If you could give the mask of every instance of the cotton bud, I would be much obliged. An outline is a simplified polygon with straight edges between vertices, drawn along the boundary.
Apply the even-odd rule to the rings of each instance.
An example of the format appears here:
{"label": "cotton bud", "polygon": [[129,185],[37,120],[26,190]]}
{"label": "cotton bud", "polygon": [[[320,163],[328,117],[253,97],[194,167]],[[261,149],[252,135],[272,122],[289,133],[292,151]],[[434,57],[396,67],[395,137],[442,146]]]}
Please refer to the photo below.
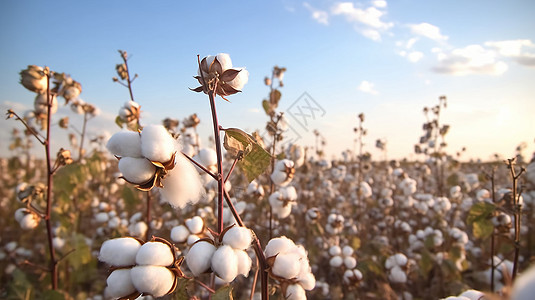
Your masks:
{"label": "cotton bud", "polygon": [[340,256],[335,256],[331,258],[329,262],[330,266],[333,267],[337,268],[341,266],[342,265],[344,261],[342,257]]}
{"label": "cotton bud", "polygon": [[293,252],[288,252],[284,253],[279,253],[276,257],[275,261],[272,267],[272,273],[277,276],[282,277],[288,279],[296,278],[300,271],[300,264],[301,266],[300,260],[301,256],[297,253]]}
{"label": "cotton bud", "polygon": [[287,251],[294,247],[295,247],[295,243],[291,240],[284,236],[276,238],[274,238],[270,240],[266,246],[265,250],[265,254],[267,258],[268,258]]}
{"label": "cotton bud", "polygon": [[201,217],[197,216],[194,217],[186,220],[185,223],[187,227],[192,234],[197,234],[201,233],[204,227],[204,223]]}
{"label": "cotton bud", "polygon": [[160,125],[149,125],[145,127],[141,133],[141,147],[143,156],[147,158],[152,161],[156,161],[162,163],[167,162],[171,159],[173,154],[177,151],[177,145],[176,140],[172,137],[164,126]]}
{"label": "cotton bud", "polygon": [[148,242],[142,245],[139,249],[136,256],[136,264],[140,265],[170,266],[174,263],[174,249],[171,249],[169,245],[165,243],[154,241],[156,242]]}
{"label": "cotton bud", "polygon": [[120,267],[129,266],[135,265],[136,261],[136,255],[141,246],[140,242],[133,238],[127,237],[125,238],[118,238],[105,241],[102,245],[100,251],[99,256],[99,260],[108,264],[112,266]]}
{"label": "cotton bud", "polygon": [[149,266],[137,266],[131,269],[131,276],[134,287],[135,286],[136,290],[144,294],[148,294],[154,297],[161,297],[169,293],[173,287],[176,279],[175,274],[165,267],[148,265]]}
{"label": "cotton bud", "polygon": [[106,296],[110,298],[120,298],[128,296],[135,293],[136,289],[132,282],[131,273],[131,269],[117,269],[110,274],[107,279],[107,286],[105,292]]}
{"label": "cotton bud", "polygon": [[229,282],[233,281],[238,274],[238,258],[233,248],[227,245],[223,245],[216,250],[212,257],[211,262],[211,266],[213,271],[225,282]]}
{"label": "cotton bud", "polygon": [[[36,114],[47,114],[48,112],[48,96],[45,94],[38,94],[35,99],[34,102],[34,109]],[[50,95],[51,102],[50,113],[51,114],[55,114],[57,111],[58,107],[58,103],[57,99],[55,95]]]}
{"label": "cotton bud", "polygon": [[398,266],[394,266],[390,271],[390,273],[388,277],[391,282],[394,283],[404,283],[407,281],[407,277],[403,270]]}
{"label": "cotton bud", "polygon": [[33,92],[40,93],[45,93],[47,89],[47,78],[43,68],[38,66],[33,65],[29,65],[26,69],[20,72],[21,79],[20,77],[20,82],[24,87]]}
{"label": "cotton bud", "polygon": [[342,254],[342,250],[339,246],[335,245],[336,246],[331,246],[329,249],[329,254],[332,256],[340,256]]}
{"label": "cotton bud", "polygon": [[182,225],[178,226],[176,226],[172,228],[170,235],[170,236],[173,241],[177,243],[181,243],[186,242],[187,239],[190,234],[190,232],[186,226]]}
{"label": "cotton bud", "polygon": [[215,246],[208,242],[204,241],[200,241],[193,244],[193,245],[188,252],[185,259],[190,270],[194,275],[194,276],[198,276],[203,273],[209,269],[211,265],[211,261],[212,257],[216,250]]}
{"label": "cotton bud", "polygon": [[140,105],[137,103],[133,101],[127,101],[120,109],[118,114],[121,119],[127,122],[131,122],[139,119],[140,115]]}
{"label": "cotton bud", "polygon": [[285,299],[288,300],[306,300],[306,294],[304,288],[299,284],[291,284],[286,288]]}
{"label": "cotton bud", "polygon": [[252,265],[252,261],[250,256],[243,250],[233,249],[235,250],[235,254],[237,258],[238,264],[238,275],[242,275],[246,277],[248,277]]}
{"label": "cotton bud", "polygon": [[348,257],[344,257],[343,261],[346,268],[351,269],[355,268],[357,264],[357,260],[354,257],[350,256],[346,256]]}
{"label": "cotton bud", "polygon": [[124,157],[119,160],[118,167],[124,179],[131,183],[136,184],[142,184],[147,182],[154,177],[156,171],[156,167],[148,160],[144,158]]}
{"label": "cotton bud", "polygon": [[226,231],[223,237],[223,244],[228,245],[235,249],[242,250],[246,250],[251,245],[252,241],[252,235],[250,229],[243,227],[238,226],[234,226]]}
{"label": "cotton bud", "polygon": [[138,132],[128,131],[122,131],[114,134],[108,141],[105,147],[113,154],[120,157],[132,157],[139,158],[143,157],[141,149],[141,137]]}

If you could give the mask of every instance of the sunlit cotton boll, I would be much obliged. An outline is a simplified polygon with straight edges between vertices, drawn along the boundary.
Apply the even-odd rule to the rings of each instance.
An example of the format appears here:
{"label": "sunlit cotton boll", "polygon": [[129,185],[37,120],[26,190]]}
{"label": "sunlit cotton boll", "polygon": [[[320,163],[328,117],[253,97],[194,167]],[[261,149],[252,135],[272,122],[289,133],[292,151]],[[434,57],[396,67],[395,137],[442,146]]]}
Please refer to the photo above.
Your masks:
{"label": "sunlit cotton boll", "polygon": [[117,269],[110,274],[107,279],[107,286],[105,292],[106,296],[110,298],[115,298],[113,299],[124,297],[132,294],[136,292],[136,288],[134,286],[132,282],[131,274],[131,269]]}
{"label": "sunlit cotton boll", "polygon": [[161,297],[169,293],[175,281],[175,276],[168,268],[160,266],[137,266],[131,269],[131,276],[133,284],[138,291],[142,293],[151,295],[154,297]]}
{"label": "sunlit cotton boll", "polygon": [[246,251],[242,250],[234,249],[235,250],[235,254],[237,258],[238,264],[238,275],[242,275],[246,277],[248,277],[249,273],[251,269],[252,263],[251,257],[248,255]]}
{"label": "sunlit cotton boll", "polygon": [[183,208],[189,203],[194,204],[198,202],[205,192],[204,188],[202,185],[200,177],[194,166],[182,155],[177,155],[175,167],[172,169],[162,181],[164,187],[159,189],[163,199],[174,207]]}
{"label": "sunlit cotton boll", "polygon": [[388,278],[392,283],[404,283],[407,281],[407,277],[403,270],[398,266],[394,266],[390,271]]}
{"label": "sunlit cotton boll", "polygon": [[211,261],[212,257],[216,250],[215,246],[209,242],[203,241],[199,241],[192,246],[186,255],[185,259],[188,266],[190,270],[194,275],[194,276],[198,276],[209,269],[211,265]]}
{"label": "sunlit cotton boll", "polygon": [[107,142],[106,147],[111,154],[121,157],[134,157],[139,158],[143,157],[141,149],[141,137],[138,132],[128,131],[122,131],[114,134]]}
{"label": "sunlit cotton boll", "polygon": [[282,197],[280,191],[279,193],[278,191],[269,196],[269,202],[273,212],[278,218],[283,219],[289,216],[291,212],[291,206],[292,208],[291,202],[286,202],[281,200]]}
{"label": "sunlit cotton boll", "polygon": [[513,287],[511,293],[511,300],[530,300],[534,298],[535,292],[535,264],[527,270],[520,274],[514,282]]}
{"label": "sunlit cotton boll", "polygon": [[329,254],[332,256],[340,256],[342,254],[342,250],[339,245],[334,245],[329,248]]}
{"label": "sunlit cotton boll", "polygon": [[235,249],[244,250],[248,248],[252,242],[252,236],[251,232],[248,228],[244,227],[237,226],[233,226],[224,234],[223,239],[223,244],[228,245]]}
{"label": "sunlit cotton boll", "polygon": [[156,168],[151,162],[144,158],[124,157],[119,160],[118,166],[119,170],[124,178],[129,182],[135,184],[141,184],[147,182],[155,176]]}
{"label": "sunlit cotton boll", "polygon": [[236,90],[241,91],[245,85],[248,81],[249,73],[245,68],[235,68],[240,71],[239,72],[236,77],[232,80],[226,83],[226,84],[230,86]]}
{"label": "sunlit cotton boll", "polygon": [[293,241],[288,238],[284,236],[281,237],[275,238],[274,238],[269,241],[265,248],[265,254],[267,258],[268,258],[287,251],[294,247],[295,247],[295,243]]}
{"label": "sunlit cotton boll", "polygon": [[33,229],[37,227],[39,225],[40,217],[33,213],[29,213],[22,217],[22,218],[19,223],[22,229],[27,230]]}
{"label": "sunlit cotton boll", "polygon": [[307,299],[305,291],[303,287],[299,284],[292,284],[287,287],[285,295],[285,299],[288,300],[303,300]]}
{"label": "sunlit cotton boll", "polygon": [[[35,99],[34,102],[34,108],[36,113],[39,114],[47,114],[48,110],[47,105],[47,95],[46,93],[44,94],[38,94]],[[57,111],[58,107],[58,103],[57,98],[55,95],[51,95],[51,99],[52,103],[50,110],[50,114],[55,114]]]}
{"label": "sunlit cotton boll", "polygon": [[197,216],[194,217],[189,219],[188,218],[185,222],[185,224],[189,230],[192,234],[197,234],[201,233],[204,227],[204,223],[201,217]]}
{"label": "sunlit cotton boll", "polygon": [[167,130],[163,125],[149,125],[145,127],[141,133],[141,153],[147,158],[153,161],[164,162],[168,162],[176,151],[179,150],[177,141],[171,136]]}
{"label": "sunlit cotton boll", "polygon": [[183,225],[179,225],[172,228],[170,235],[171,239],[175,242],[177,243],[181,243],[185,242],[190,234],[190,232],[187,227]]}
{"label": "sunlit cotton boll", "polygon": [[211,267],[214,272],[225,282],[229,282],[233,281],[238,274],[238,258],[233,248],[227,245],[223,245],[216,250],[212,257],[211,262]]}
{"label": "sunlit cotton boll", "polygon": [[128,237],[124,238],[118,238],[105,241],[102,245],[100,251],[99,256],[99,260],[108,264],[112,266],[120,267],[129,266],[135,265],[136,261],[136,256],[138,251],[141,246],[140,242],[133,238]]}
{"label": "sunlit cotton boll", "polygon": [[284,160],[279,160],[275,165],[273,172],[271,175],[271,180],[272,180],[274,184],[281,186],[285,186],[289,183],[290,183],[293,177],[295,171],[294,166],[294,162],[290,160],[286,159],[282,159]]}
{"label": "sunlit cotton boll", "polygon": [[172,249],[167,244],[160,242],[147,242],[141,246],[136,255],[136,265],[147,265],[166,266],[170,266],[174,261],[174,254]]}
{"label": "sunlit cotton boll", "polygon": [[272,267],[272,272],[276,275],[287,279],[291,279],[295,277],[299,274],[301,265],[300,261],[301,257],[298,253],[294,252],[288,252],[284,253],[279,253],[276,257],[275,261]]}
{"label": "sunlit cotton boll", "polygon": [[147,232],[148,228],[147,224],[143,221],[139,221],[139,222],[132,223],[128,228],[130,236],[131,235],[137,237],[144,237],[146,232]]}

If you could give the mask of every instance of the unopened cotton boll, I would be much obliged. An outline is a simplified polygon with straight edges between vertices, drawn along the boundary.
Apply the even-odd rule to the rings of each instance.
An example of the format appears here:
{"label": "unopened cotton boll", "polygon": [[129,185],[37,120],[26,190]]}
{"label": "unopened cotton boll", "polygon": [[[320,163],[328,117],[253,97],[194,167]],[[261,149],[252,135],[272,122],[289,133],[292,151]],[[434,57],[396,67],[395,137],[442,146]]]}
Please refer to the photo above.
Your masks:
{"label": "unopened cotton boll", "polygon": [[249,273],[251,269],[252,263],[251,257],[248,255],[246,251],[242,250],[234,249],[235,250],[235,254],[237,258],[238,264],[238,275],[242,275],[246,277],[248,277]]}
{"label": "unopened cotton boll", "polygon": [[185,223],[187,227],[192,234],[197,234],[201,233],[204,227],[204,223],[202,218],[198,216],[196,216],[192,218],[186,220]]}
{"label": "unopened cotton boll", "polygon": [[212,244],[208,242],[204,241],[199,241],[192,246],[186,255],[185,259],[190,270],[194,275],[194,276],[198,276],[209,269],[211,265],[211,260],[213,255],[217,248]]}
{"label": "unopened cotton boll", "polygon": [[216,250],[212,257],[211,262],[211,267],[214,272],[225,282],[229,282],[233,281],[238,274],[238,258],[233,248],[227,245],[223,245]]}
{"label": "unopened cotton boll", "polygon": [[170,235],[171,239],[175,242],[177,243],[181,243],[185,242],[190,234],[190,232],[186,226],[182,225],[178,226],[176,226],[172,228]]}
{"label": "unopened cotton boll", "polygon": [[105,241],[102,245],[100,251],[99,256],[99,260],[108,264],[112,266],[121,267],[135,265],[136,259],[136,255],[141,245],[139,241],[133,238],[125,237],[127,238],[118,238]]}
{"label": "unopened cotton boll", "polygon": [[160,242],[147,242],[141,246],[137,253],[136,258],[136,265],[147,265],[166,266],[170,266],[174,261],[174,251],[167,244]]}
{"label": "unopened cotton boll", "polygon": [[127,131],[122,131],[114,134],[107,142],[106,147],[112,154],[121,157],[134,157],[139,158],[143,157],[141,149],[141,138],[139,132]]}
{"label": "unopened cotton boll", "polygon": [[132,294],[136,292],[136,288],[134,286],[132,282],[131,274],[131,269],[117,269],[110,274],[107,279],[107,285],[105,293],[109,298],[119,298],[127,296]]}
{"label": "unopened cotton boll", "polygon": [[164,126],[160,125],[149,125],[145,127],[141,133],[141,147],[143,156],[147,158],[152,161],[164,162],[168,162],[176,151],[179,150],[177,144],[176,140],[172,137]]}
{"label": "unopened cotton boll", "polygon": [[164,188],[159,189],[163,199],[174,207],[177,207],[181,209],[185,207],[188,203],[193,204],[197,203],[205,193],[199,174],[191,163],[182,155],[177,155],[176,157],[175,166],[162,181]]}
{"label": "unopened cotton boll", "polygon": [[234,226],[224,233],[223,240],[223,244],[228,245],[235,249],[241,250],[245,250],[249,247],[252,242],[252,236],[251,232],[247,227]]}
{"label": "unopened cotton boll", "polygon": [[284,236],[276,238],[274,238],[270,240],[266,246],[265,250],[265,254],[267,258],[277,255],[277,254],[286,252],[295,247],[295,243],[291,240]]}
{"label": "unopened cotton boll", "polygon": [[272,267],[272,274],[288,279],[296,278],[300,271],[301,265],[301,258],[299,254],[294,252],[287,252],[285,253],[279,253],[276,257],[275,261]]}
{"label": "unopened cotton boll", "polygon": [[144,158],[124,157],[119,160],[118,167],[124,178],[129,182],[136,184],[141,184],[147,182],[155,176],[156,168],[151,162]]}
{"label": "unopened cotton boll", "polygon": [[306,300],[306,294],[304,288],[299,284],[292,284],[287,287],[285,295],[285,299],[288,300]]}
{"label": "unopened cotton boll", "polygon": [[161,297],[169,293],[175,281],[175,274],[171,272],[168,268],[160,266],[154,266],[150,265],[148,266],[137,266],[131,269],[131,276],[133,284],[138,291],[142,293],[151,295],[154,297]]}

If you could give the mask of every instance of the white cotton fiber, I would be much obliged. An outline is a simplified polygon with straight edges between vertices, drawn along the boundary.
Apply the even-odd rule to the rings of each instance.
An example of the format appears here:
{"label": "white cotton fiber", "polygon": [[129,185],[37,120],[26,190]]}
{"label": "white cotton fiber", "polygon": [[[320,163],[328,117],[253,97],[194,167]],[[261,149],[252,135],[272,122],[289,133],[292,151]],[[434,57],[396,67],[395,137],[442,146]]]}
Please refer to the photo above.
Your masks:
{"label": "white cotton fiber", "polygon": [[275,238],[274,238],[269,241],[265,248],[265,254],[267,258],[277,255],[277,254],[286,252],[295,247],[295,243],[291,240],[284,236],[281,237]]}
{"label": "white cotton fiber", "polygon": [[164,187],[160,189],[163,199],[174,207],[180,208],[184,208],[188,203],[193,204],[197,203],[204,194],[205,192],[204,188],[201,182],[201,178],[193,165],[182,155],[177,155],[175,167],[169,172],[163,181]]}
{"label": "white cotton fiber", "polygon": [[351,256],[347,256],[349,257],[344,257],[343,262],[344,260],[344,266],[345,264],[346,268],[351,269],[355,268],[357,264],[357,260],[353,257]]}
{"label": "white cotton fiber", "polygon": [[242,275],[246,277],[248,277],[249,273],[251,269],[252,263],[251,257],[248,255],[246,251],[240,250],[235,249],[235,253],[238,261],[238,275]]}
{"label": "white cotton fiber", "polygon": [[185,223],[187,227],[192,234],[197,234],[201,233],[204,227],[204,223],[202,218],[198,216],[196,216],[192,218],[186,220]]}
{"label": "white cotton fiber", "polygon": [[129,182],[136,184],[141,184],[146,182],[150,180],[154,175],[156,171],[156,168],[151,162],[144,158],[123,157],[119,160],[118,167],[124,178]]}
{"label": "white cotton fiber", "polygon": [[250,229],[243,227],[237,226],[233,226],[224,234],[223,239],[223,244],[228,245],[235,249],[241,250],[245,250],[249,247],[252,242],[252,235]]}
{"label": "white cotton fiber", "polygon": [[303,300],[307,299],[305,291],[303,287],[299,284],[292,284],[287,287],[285,297],[286,300]]}
{"label": "white cotton fiber", "polygon": [[121,267],[135,265],[135,260],[137,252],[142,245],[136,239],[128,237],[124,238],[118,238],[105,241],[102,245],[100,251],[99,256],[99,260],[108,264],[112,266]]}
{"label": "white cotton fiber", "polygon": [[211,265],[211,260],[213,255],[216,250],[215,246],[209,242],[201,241],[194,244],[190,249],[186,255],[185,259],[188,266],[190,270],[194,275],[194,276],[198,276],[209,269]]}
{"label": "white cotton fiber", "polygon": [[147,158],[152,161],[156,161],[164,163],[169,161],[174,153],[178,150],[178,144],[176,140],[172,137],[164,126],[160,125],[149,125],[144,127],[141,133],[141,147],[143,156]]}
{"label": "white cotton fiber", "polygon": [[109,298],[120,298],[132,294],[137,291],[132,282],[131,275],[131,269],[117,269],[110,274],[107,279],[107,283],[106,294]]}
{"label": "white cotton fiber", "polygon": [[342,254],[342,250],[338,245],[334,245],[329,248],[329,254],[332,256],[340,256]]}
{"label": "white cotton fiber", "polygon": [[398,266],[394,266],[390,271],[390,273],[388,277],[391,282],[394,283],[404,283],[407,281],[407,277],[403,270]]}
{"label": "white cotton fiber", "polygon": [[174,283],[175,279],[175,275],[168,268],[160,266],[137,266],[131,269],[131,276],[133,284],[138,291],[143,293],[152,295],[154,297],[161,297],[169,293]]}
{"label": "white cotton fiber", "polygon": [[167,244],[160,242],[147,242],[141,246],[137,253],[136,258],[136,265],[141,265],[170,266],[174,261],[174,257],[173,253],[171,249]]}
{"label": "white cotton fiber", "polygon": [[331,258],[329,262],[330,266],[335,267],[340,267],[343,263],[343,258],[340,256],[335,256]]}
{"label": "white cotton fiber", "polygon": [[206,167],[215,166],[217,165],[217,156],[216,151],[211,148],[204,148],[200,150],[198,154],[193,157],[195,161],[202,165]]}
{"label": "white cotton fiber", "polygon": [[233,248],[227,245],[223,245],[218,248],[213,255],[211,261],[211,266],[213,271],[225,282],[229,282],[233,281],[238,274],[238,259]]}
{"label": "white cotton fiber", "polygon": [[141,149],[141,138],[139,132],[127,131],[122,131],[114,134],[108,141],[105,147],[114,155],[122,157],[134,157],[139,158],[143,157]]}
{"label": "white cotton fiber", "polygon": [[350,246],[346,246],[348,245],[344,246],[342,250],[343,256],[349,256],[353,255],[354,251],[354,249]]}
{"label": "white cotton fiber", "polygon": [[172,228],[170,235],[170,236],[173,241],[177,243],[181,243],[185,242],[190,234],[190,232],[187,227],[183,225],[179,225]]}
{"label": "white cotton fiber", "polygon": [[187,243],[188,245],[192,245],[197,241],[201,238],[200,237],[196,235],[190,234],[187,238]]}
{"label": "white cotton fiber", "polygon": [[276,257],[275,261],[272,267],[272,272],[276,275],[288,279],[296,278],[300,271],[301,264],[300,259],[300,255],[294,252],[286,253],[279,253]]}
{"label": "white cotton fiber", "polygon": [[315,287],[316,281],[315,276],[310,272],[308,272],[303,275],[300,275],[298,278],[299,282],[305,290],[311,290]]}
{"label": "white cotton fiber", "polygon": [[40,219],[37,215],[33,213],[28,213],[30,214],[27,214],[23,217],[22,218],[19,223],[22,229],[27,230],[33,229],[37,227],[39,224]]}

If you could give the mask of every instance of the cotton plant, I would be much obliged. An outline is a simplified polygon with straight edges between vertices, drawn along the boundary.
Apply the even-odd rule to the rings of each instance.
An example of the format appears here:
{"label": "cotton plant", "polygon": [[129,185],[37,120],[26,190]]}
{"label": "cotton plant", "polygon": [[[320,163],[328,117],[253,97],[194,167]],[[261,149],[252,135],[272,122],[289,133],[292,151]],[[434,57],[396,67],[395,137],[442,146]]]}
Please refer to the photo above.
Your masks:
{"label": "cotton plant", "polygon": [[276,162],[274,169],[270,177],[272,181],[275,185],[283,187],[288,185],[292,180],[294,176],[295,172],[294,162],[288,159],[284,159]]}
{"label": "cotton plant", "polygon": [[297,196],[297,192],[294,186],[286,186],[279,188],[280,189],[269,196],[269,202],[274,213],[278,218],[283,219],[289,216],[292,210],[292,206],[296,205]]}
{"label": "cotton plant", "polygon": [[346,245],[342,247],[334,245],[329,248],[328,252],[330,256],[329,265],[335,270],[339,269],[343,274],[343,280],[344,284],[349,285],[353,285],[362,280],[363,276],[361,271],[356,268],[357,264],[357,260],[354,256],[354,249],[350,246]]}
{"label": "cotton plant", "polygon": [[335,213],[332,213],[328,215],[327,219],[327,223],[325,226],[325,231],[332,235],[336,235],[340,234],[343,230],[345,225],[345,219],[343,215]]}
{"label": "cotton plant", "polygon": [[401,253],[397,253],[388,257],[385,262],[385,267],[388,271],[388,278],[391,283],[398,283],[403,284],[407,282],[407,275],[404,269],[408,262],[407,257]]}
{"label": "cotton plant", "polygon": [[198,240],[204,237],[206,229],[204,221],[200,216],[194,216],[194,217],[186,219],[183,225],[176,226],[171,229],[170,236],[172,241],[176,243],[188,243],[186,244],[191,245]]}

